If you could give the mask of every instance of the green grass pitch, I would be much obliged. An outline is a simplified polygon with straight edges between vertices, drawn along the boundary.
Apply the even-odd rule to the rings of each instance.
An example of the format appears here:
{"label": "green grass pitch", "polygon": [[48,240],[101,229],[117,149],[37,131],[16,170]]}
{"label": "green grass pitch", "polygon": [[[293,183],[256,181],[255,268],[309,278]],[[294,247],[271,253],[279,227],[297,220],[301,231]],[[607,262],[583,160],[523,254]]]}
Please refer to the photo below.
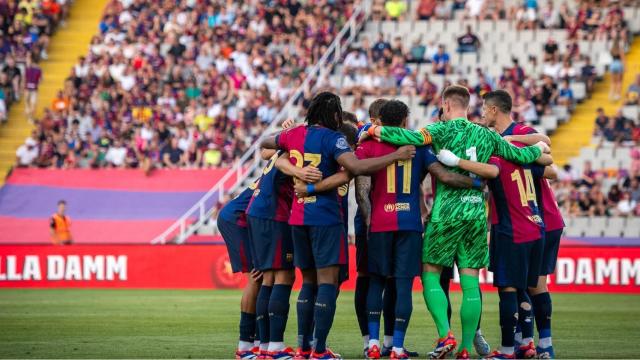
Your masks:
{"label": "green grass pitch", "polygon": [[[0,290],[0,357],[5,358],[232,358],[237,342],[240,291],[86,290]],[[638,334],[640,330],[640,296],[622,295],[555,294],[553,325],[554,345],[559,358],[638,358]],[[335,321],[328,343],[337,352],[348,358],[361,358],[362,344],[353,308],[353,292],[344,292],[340,297]],[[420,293],[415,293],[413,315],[407,337],[407,346],[425,355],[433,344],[435,330]],[[486,293],[482,323],[483,330],[493,348],[498,345],[499,335],[497,296],[492,292]],[[295,346],[296,321],[294,292],[285,341]],[[454,333],[460,334],[458,310],[460,294],[454,292]]]}

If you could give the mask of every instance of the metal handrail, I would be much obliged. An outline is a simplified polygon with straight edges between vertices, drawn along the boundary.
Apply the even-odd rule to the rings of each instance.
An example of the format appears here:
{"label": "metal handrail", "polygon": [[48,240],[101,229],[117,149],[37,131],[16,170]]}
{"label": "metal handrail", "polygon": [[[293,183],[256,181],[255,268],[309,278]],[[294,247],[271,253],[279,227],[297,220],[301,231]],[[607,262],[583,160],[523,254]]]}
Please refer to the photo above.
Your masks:
{"label": "metal handrail", "polygon": [[[164,244],[170,241],[177,243],[183,243],[188,237],[192,235],[211,218],[216,208],[215,204],[208,210],[206,204],[217,196],[217,201],[221,201],[226,193],[234,193],[243,183],[244,175],[250,174],[258,168],[261,163],[259,155],[260,145],[263,139],[275,132],[278,124],[287,117],[289,110],[297,100],[327,66],[331,67],[340,59],[343,52],[355,39],[357,34],[369,17],[371,7],[370,0],[364,0],[354,10],[354,12],[320,59],[310,70],[306,71],[306,76],[302,84],[298,87],[263,133],[223,177],[199,200],[165,231],[151,241],[152,244]],[[234,183],[227,192],[224,185],[235,175],[236,177]],[[192,223],[188,223],[193,219],[197,219]]]}

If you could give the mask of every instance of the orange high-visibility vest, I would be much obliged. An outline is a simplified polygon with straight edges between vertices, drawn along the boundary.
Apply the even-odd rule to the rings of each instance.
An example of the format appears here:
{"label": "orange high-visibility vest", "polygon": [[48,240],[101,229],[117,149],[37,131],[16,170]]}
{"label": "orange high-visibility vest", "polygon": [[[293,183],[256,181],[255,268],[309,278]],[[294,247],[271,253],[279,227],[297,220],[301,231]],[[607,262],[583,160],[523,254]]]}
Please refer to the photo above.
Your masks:
{"label": "orange high-visibility vest", "polygon": [[66,241],[71,240],[70,225],[70,220],[68,216],[63,217],[56,213],[52,217],[55,223],[54,234],[54,243],[61,243]]}

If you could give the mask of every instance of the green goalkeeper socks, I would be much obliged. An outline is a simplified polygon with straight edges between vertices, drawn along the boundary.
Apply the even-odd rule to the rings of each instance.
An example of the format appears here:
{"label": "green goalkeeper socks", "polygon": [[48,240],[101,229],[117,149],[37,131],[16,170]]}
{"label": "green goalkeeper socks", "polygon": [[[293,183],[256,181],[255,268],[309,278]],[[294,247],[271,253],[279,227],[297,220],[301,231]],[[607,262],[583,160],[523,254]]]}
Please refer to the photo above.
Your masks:
{"label": "green goalkeeper socks", "polygon": [[460,313],[462,326],[462,340],[459,345],[459,349],[464,349],[471,350],[473,345],[473,340],[475,335],[482,309],[482,304],[479,287],[479,280],[477,276],[465,275],[464,274],[460,276],[460,280],[463,296],[462,304]]}
{"label": "green goalkeeper socks", "polygon": [[447,315],[448,301],[446,296],[440,284],[440,274],[436,272],[422,272],[423,294],[427,307],[433,318],[436,324],[439,336],[441,338],[446,336],[449,330],[449,324]]}

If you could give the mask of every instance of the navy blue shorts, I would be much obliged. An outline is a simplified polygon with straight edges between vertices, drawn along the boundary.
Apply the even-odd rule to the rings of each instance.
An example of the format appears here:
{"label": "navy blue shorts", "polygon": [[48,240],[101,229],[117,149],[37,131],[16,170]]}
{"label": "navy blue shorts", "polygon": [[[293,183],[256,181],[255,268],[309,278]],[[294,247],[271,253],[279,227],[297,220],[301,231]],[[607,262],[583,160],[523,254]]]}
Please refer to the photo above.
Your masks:
{"label": "navy blue shorts", "polygon": [[543,252],[541,270],[540,275],[546,275],[553,274],[555,271],[561,237],[564,229],[559,229],[557,230],[549,231],[545,233],[544,249]]}
{"label": "navy blue shorts", "polygon": [[400,278],[415,277],[421,273],[421,266],[422,246],[423,240],[422,233],[415,231],[399,231],[395,232],[373,232],[369,233],[368,242],[368,272],[383,276],[391,276]]}
{"label": "navy blue shorts", "polygon": [[540,274],[541,268],[544,244],[544,239],[523,243],[514,243],[512,237],[492,231],[489,249],[490,259],[489,270],[493,272],[493,285],[500,288],[505,287],[513,287],[519,289],[525,290],[529,287],[533,287],[537,286],[538,278]]}
{"label": "navy blue shorts", "polygon": [[322,226],[298,225],[291,226],[294,248],[294,263],[296,267],[303,269],[322,268],[335,265],[348,265],[348,243],[343,224]]}
{"label": "navy blue shorts", "polygon": [[360,273],[368,273],[368,264],[367,257],[368,259],[367,248],[367,235],[366,231],[364,232],[360,232],[355,234],[356,259],[356,270]]}
{"label": "navy blue shorts", "polygon": [[293,269],[293,249],[291,233],[291,228],[286,222],[282,222],[254,217],[247,216],[247,220],[249,227],[249,231],[252,244],[254,251],[254,265],[256,269],[261,271],[270,270],[284,270]]}
{"label": "navy blue shorts", "polygon": [[227,221],[220,217],[217,218],[217,226],[224,240],[228,253],[231,264],[232,270],[234,273],[241,272],[250,272],[253,268],[252,244],[251,243],[248,230],[246,227],[242,227],[234,223]]}

